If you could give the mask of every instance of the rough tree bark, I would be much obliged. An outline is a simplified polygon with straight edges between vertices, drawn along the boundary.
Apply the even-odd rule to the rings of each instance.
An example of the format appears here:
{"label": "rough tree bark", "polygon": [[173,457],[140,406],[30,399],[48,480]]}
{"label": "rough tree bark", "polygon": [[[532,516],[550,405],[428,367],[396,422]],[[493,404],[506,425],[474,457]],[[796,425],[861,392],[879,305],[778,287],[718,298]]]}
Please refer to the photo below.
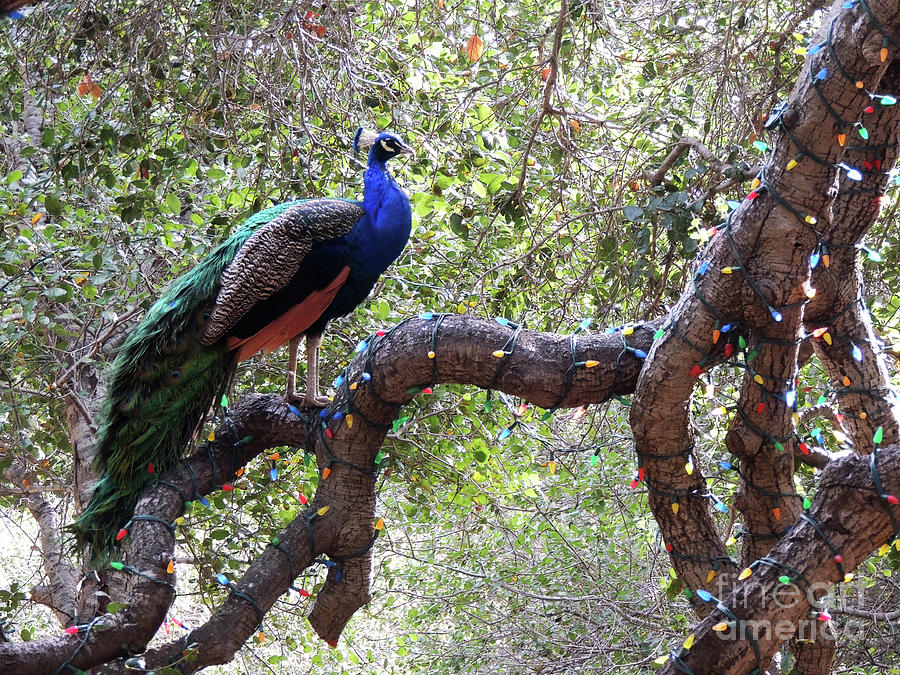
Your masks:
{"label": "rough tree bark", "polygon": [[[811,256],[816,253],[826,271],[836,262],[832,296],[810,320],[830,320],[828,348],[815,344],[828,369],[859,453],[871,448],[875,427],[882,426],[890,440],[896,440],[897,422],[889,401],[884,400],[885,371],[879,365],[871,330],[858,308],[858,278],[855,246],[878,212],[872,196],[882,193],[888,176],[871,163],[896,159],[897,113],[881,106],[868,92],[897,95],[891,57],[882,58],[882,48],[900,33],[896,3],[872,3],[845,8],[838,1],[810,44],[825,45],[811,56],[780,117],[773,120],[774,148],[760,179],[702,257],[694,283],[671,313],[667,334],[654,345],[638,383],[631,417],[637,451],[650,494],[650,504],[680,578],[691,591],[737,588],[737,565],[731,560],[713,524],[702,471],[685,471],[693,445],[688,402],[698,374],[727,359],[726,348],[736,350],[745,375],[726,438],[726,447],[738,460],[742,481],[735,503],[743,518],[742,567],[763,556],[801,515],[803,498],[793,488],[795,429],[793,418],[799,343],[810,293]],[[732,640],[714,650],[685,649],[665,667],[672,673],[684,666],[697,672],[744,672],[760,665],[763,670],[778,643],[761,644],[760,664],[756,663],[749,640]],[[865,166],[846,144],[860,137],[858,126],[876,126],[882,145],[866,144],[862,151],[868,156],[862,188],[849,188],[847,161]],[[827,672],[833,649],[820,640],[797,651],[803,672]],[[712,625],[722,620],[722,614],[694,594],[698,613],[714,613],[716,621],[704,621],[693,636],[705,639]],[[861,363],[851,356],[853,346],[866,347]],[[819,509],[818,521],[835,519],[833,511]],[[791,528],[791,540],[804,531],[803,524]],[[804,558],[793,548],[791,565]],[[828,274],[817,272],[815,282]],[[730,324],[728,335],[719,331]]]}
{"label": "rough tree bark", "polygon": [[[164,479],[169,483],[148,488],[135,512],[172,522],[183,512],[184,499],[219,489],[233,479],[235,469],[270,446],[301,445],[312,437],[320,469],[330,468],[307,512],[279,534],[278,547],[268,546],[257,558],[210,620],[183,638],[143,654],[146,666],[158,668],[171,664],[181,672],[194,672],[208,665],[229,662],[237,649],[254,633],[259,622],[256,606],[265,613],[318,553],[338,557],[363,549],[373,537],[374,483],[364,472],[375,468],[374,460],[389,424],[402,404],[413,398],[410,389],[443,382],[457,382],[495,388],[524,398],[541,407],[586,405],[633,391],[641,365],[639,357],[624,351],[622,334],[583,336],[576,341],[576,362],[599,361],[595,368],[582,365],[573,370],[570,337],[521,331],[513,354],[498,372],[494,351],[503,346],[514,330],[493,322],[448,315],[435,332],[436,319],[413,319],[390,332],[357,358],[348,370],[348,382],[359,382],[363,371],[372,373],[371,380],[354,391],[345,387],[330,409],[343,411],[350,402],[356,419],[351,428],[345,420],[329,424],[333,436],[325,449],[325,434],[311,433],[277,396],[247,395],[232,412],[233,430],[218,428],[215,441],[187,460],[190,470],[183,468]],[[21,673],[45,673],[70,660],[79,669],[107,662],[104,672],[125,672],[124,657],[140,653],[159,626],[172,599],[173,576],[165,573],[175,545],[172,531],[156,520],[137,520],[130,528],[130,565],[150,577],[123,572],[128,584],[128,607],[115,616],[101,615],[102,629],[21,644],[0,645],[0,664]],[[369,560],[365,556],[357,566],[344,565],[344,581],[336,582],[333,570],[316,600],[316,608],[309,620],[324,639],[334,641],[352,614],[367,599]],[[866,547],[888,538],[885,511],[870,507],[863,512],[874,538],[854,541],[859,550],[844,550],[849,566],[872,550]],[[883,450],[882,476],[888,489],[900,489],[900,448]],[[648,350],[658,324],[638,327],[626,340],[631,348]],[[820,556],[822,543],[809,536],[801,544]],[[253,435],[249,443],[234,445],[232,439]],[[567,387],[567,372],[573,372],[572,384]],[[324,505],[330,508],[321,516],[316,515]]]}

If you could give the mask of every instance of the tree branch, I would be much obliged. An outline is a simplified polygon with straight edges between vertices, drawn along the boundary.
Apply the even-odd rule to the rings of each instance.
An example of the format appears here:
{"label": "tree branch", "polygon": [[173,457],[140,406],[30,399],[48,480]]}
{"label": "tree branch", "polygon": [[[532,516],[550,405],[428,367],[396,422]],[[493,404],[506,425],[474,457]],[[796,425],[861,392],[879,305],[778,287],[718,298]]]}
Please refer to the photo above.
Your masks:
{"label": "tree branch", "polygon": [[698,139],[691,137],[681,137],[654,173],[644,173],[644,178],[651,187],[661,184],[669,170],[690,149],[695,150],[714,172],[729,178],[735,178],[739,180],[748,180],[760,174],[761,165],[742,170],[735,166],[722,161]]}

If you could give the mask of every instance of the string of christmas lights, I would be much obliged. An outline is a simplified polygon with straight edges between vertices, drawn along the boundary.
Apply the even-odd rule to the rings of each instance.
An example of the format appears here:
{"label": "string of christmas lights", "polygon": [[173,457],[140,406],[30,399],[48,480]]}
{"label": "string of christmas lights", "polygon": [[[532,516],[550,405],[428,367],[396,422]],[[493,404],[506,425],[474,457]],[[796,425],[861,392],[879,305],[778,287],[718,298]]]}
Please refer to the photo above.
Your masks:
{"label": "string of christmas lights", "polygon": [[[746,201],[751,202],[763,191],[770,195],[774,201],[810,229],[817,239],[810,261],[810,268],[815,269],[821,261],[826,269],[830,267],[829,243],[822,232],[816,228],[817,218],[796,209],[781,196],[766,176],[766,165],[746,196]],[[708,301],[700,289],[700,281],[709,271],[709,260],[700,263],[692,279],[695,296],[715,320],[713,344],[718,344],[721,335],[734,331],[733,335],[727,337],[723,351],[726,360],[731,358],[737,340],[742,353],[746,354],[747,342],[744,336],[744,328],[722,316],[717,307]],[[720,268],[719,272],[727,276],[739,271],[757,297],[761,300],[774,321],[780,322],[786,309],[804,304],[803,302],[781,307],[773,306],[756,282],[747,272],[747,267],[733,236],[732,227],[733,215],[740,203],[730,201],[731,210],[725,222],[725,234],[737,263]],[[833,164],[818,157],[796,139],[784,122],[782,116],[787,107],[786,103],[780,106],[765,124],[767,128],[781,128],[800,153],[786,165],[789,172],[806,156],[822,164],[831,164],[851,181],[862,181],[864,176],[861,171],[843,162]],[[796,413],[796,381],[787,381],[774,391],[766,385],[769,378],[750,367],[749,363],[755,355],[754,351],[741,365],[762,391],[756,413],[764,412],[766,399],[772,397],[783,401],[792,412],[795,423],[799,420]],[[834,118],[839,128],[838,142],[843,148],[846,144],[845,128],[851,124],[841,119],[822,92],[820,85],[829,75],[826,67],[817,68],[810,62],[809,70],[812,86],[828,111]],[[718,360],[715,354],[709,354],[680,334],[671,317],[667,326],[661,329],[655,339],[670,330],[688,346],[698,353],[700,357],[691,369],[690,377],[699,377],[710,364]],[[735,470],[745,483],[762,494],[772,498],[776,520],[781,520],[777,499],[791,497],[802,498],[804,510],[811,506],[809,499],[795,493],[783,494],[749,481],[736,465],[722,461],[722,468]],[[734,407],[744,424],[752,431],[769,442],[780,451],[784,451],[784,443],[796,436],[802,452],[808,453],[808,449],[795,431],[789,438],[776,439],[748,418],[747,412]],[[854,387],[849,377],[845,373],[842,378],[843,388],[833,388],[838,397],[853,393],[863,393],[875,397],[888,396],[884,388]],[[670,659],[679,672],[692,672],[682,658],[693,643],[691,634],[680,649],[656,660],[660,665]],[[853,578],[843,570],[841,557],[815,521],[806,512],[801,517],[812,525],[832,551],[833,557],[844,581]],[[787,572],[779,580],[805,579],[798,571],[766,557],[752,564],[782,565],[781,570]],[[737,618],[707,591],[698,588],[697,595],[705,601],[714,601],[730,620],[732,625],[737,625]],[[861,362],[863,355],[857,340],[836,336],[846,346],[854,360]],[[847,78],[847,72],[839,62],[831,40],[837,16],[830,26],[826,44],[839,72]],[[885,39],[881,53],[882,62],[886,61],[888,38],[881,29],[864,0],[860,0],[873,23]],[[801,336],[801,339],[824,339],[830,346],[833,340],[826,327]],[[880,157],[871,161],[865,159],[863,165],[867,172],[884,174]],[[884,105],[893,105],[897,102],[893,96],[876,94],[867,91],[871,100]],[[881,255],[862,244],[855,244],[871,261],[880,262]],[[752,673],[761,673],[762,666],[759,647],[752,635],[748,635],[757,658],[757,666]],[[877,453],[873,450],[871,462],[876,491],[884,492],[876,478],[875,470]],[[897,496],[880,494],[887,510],[897,502]],[[868,132],[862,122],[853,123],[863,140],[868,140]],[[693,465],[690,455],[682,451],[681,456],[687,455],[686,471],[690,476]],[[641,476],[644,462],[638,452],[639,477],[647,483],[646,476]],[[753,572],[749,567],[738,576],[743,580]],[[851,9],[857,4],[855,0],[844,3],[844,9]],[[722,622],[714,628],[722,631],[729,626],[729,622]],[[765,143],[756,142],[757,149],[765,151],[769,148]],[[673,557],[679,556],[670,544],[665,547]],[[874,107],[869,104],[863,115],[874,113]],[[831,619],[825,609],[819,618],[824,620]],[[804,302],[814,297],[815,291],[810,289]],[[809,49],[810,59],[822,48]],[[862,311],[867,311],[861,296],[858,300]],[[868,153],[880,148],[869,147],[861,149]],[[876,450],[882,432],[880,427],[877,433]],[[841,313],[855,309],[852,302]],[[892,526],[900,533],[892,513]],[[832,248],[848,245],[831,242]],[[872,351],[876,355],[881,351],[870,344]],[[724,414],[729,410],[722,406],[718,414]],[[863,88],[863,82],[856,82],[857,88]],[[673,510],[677,516],[678,509],[673,503]],[[715,227],[710,235],[717,233]],[[834,320],[825,323],[831,326]]]}

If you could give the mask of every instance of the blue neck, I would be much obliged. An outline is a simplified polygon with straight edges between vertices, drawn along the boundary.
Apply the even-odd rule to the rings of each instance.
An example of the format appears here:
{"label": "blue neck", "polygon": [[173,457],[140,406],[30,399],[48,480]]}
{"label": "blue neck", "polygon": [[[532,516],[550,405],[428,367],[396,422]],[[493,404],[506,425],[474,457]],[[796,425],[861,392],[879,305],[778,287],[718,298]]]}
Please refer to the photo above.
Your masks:
{"label": "blue neck", "polygon": [[387,194],[389,186],[394,182],[387,170],[385,162],[371,157],[364,175],[364,194],[363,207],[374,221],[378,211]]}
{"label": "blue neck", "polygon": [[363,206],[368,216],[354,230],[353,238],[365,251],[365,259],[359,261],[362,267],[368,268],[380,275],[387,267],[402,251],[408,240],[411,229],[411,212],[408,198],[387,171],[384,161],[370,156],[368,168],[364,175],[364,191]]}

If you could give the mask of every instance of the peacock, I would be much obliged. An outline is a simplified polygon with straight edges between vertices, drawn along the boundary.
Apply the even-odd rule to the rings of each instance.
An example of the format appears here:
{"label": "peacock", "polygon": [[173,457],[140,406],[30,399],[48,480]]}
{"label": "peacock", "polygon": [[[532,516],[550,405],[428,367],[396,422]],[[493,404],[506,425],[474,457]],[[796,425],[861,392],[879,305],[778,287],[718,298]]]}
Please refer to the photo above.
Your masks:
{"label": "peacock", "polygon": [[[131,517],[140,494],[155,473],[162,473],[176,464],[212,405],[227,389],[237,364],[262,349],[268,351],[290,342],[286,400],[317,408],[328,402],[318,394],[318,351],[327,322],[348,314],[367,297],[378,279],[403,250],[411,232],[411,211],[408,198],[386,169],[387,161],[412,149],[394,133],[364,134],[360,128],[353,140],[354,151],[370,144],[362,201],[326,198],[293,201],[274,206],[252,216],[195,267],[175,280],[128,336],[114,361],[98,427],[95,465],[102,475],[85,510],[72,526],[77,545],[88,545],[95,563],[109,557],[118,533]],[[303,397],[294,390],[299,343],[306,336],[307,388]]]}

